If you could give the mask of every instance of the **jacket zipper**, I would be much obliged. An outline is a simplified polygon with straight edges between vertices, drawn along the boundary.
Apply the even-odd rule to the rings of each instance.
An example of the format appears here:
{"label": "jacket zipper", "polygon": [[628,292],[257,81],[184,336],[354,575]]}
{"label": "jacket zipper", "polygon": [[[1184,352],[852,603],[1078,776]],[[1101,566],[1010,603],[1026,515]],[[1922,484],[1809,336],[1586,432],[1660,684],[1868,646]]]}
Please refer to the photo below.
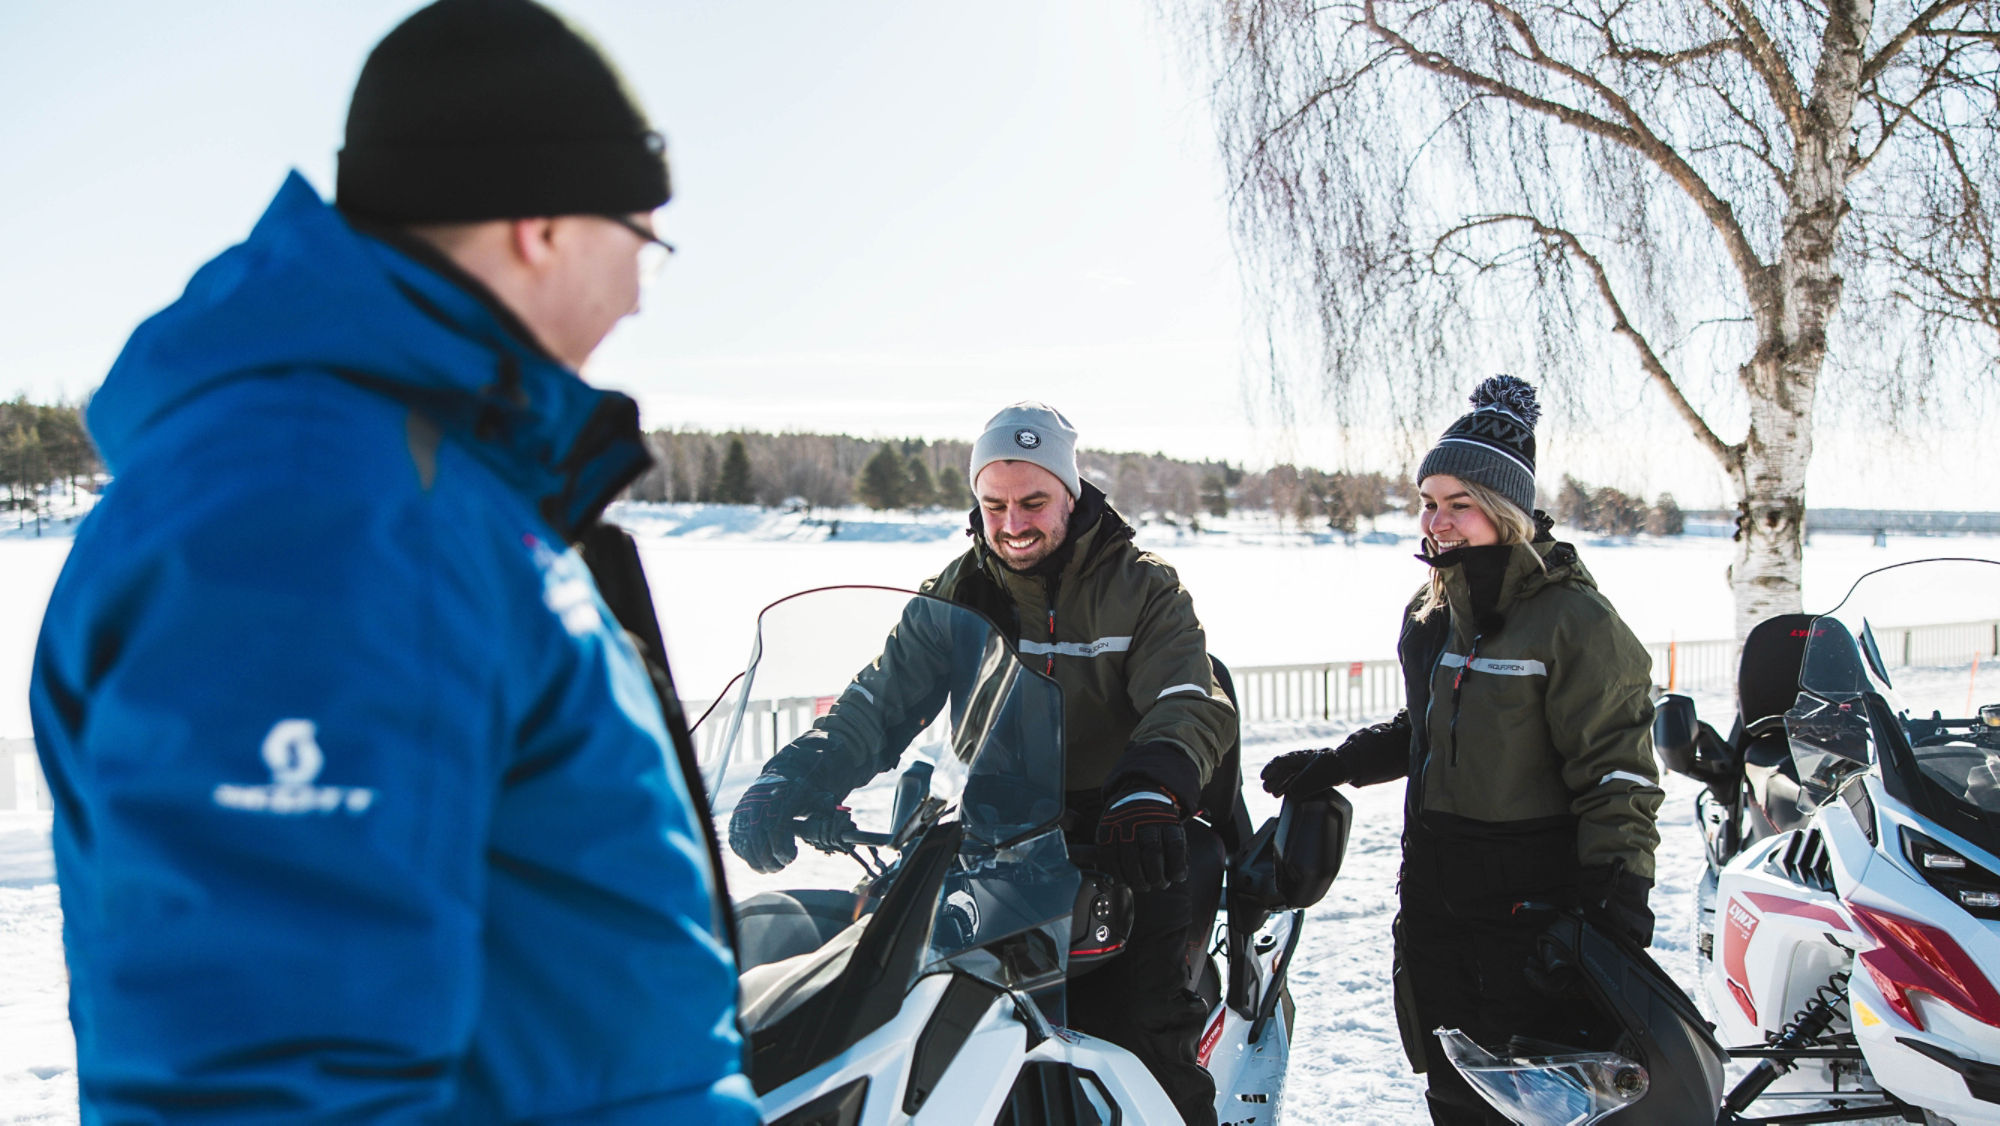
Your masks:
{"label": "jacket zipper", "polygon": [[1448,724],[1448,736],[1451,744],[1450,763],[1455,767],[1458,763],[1458,745],[1456,737],[1456,730],[1461,708],[1462,683],[1470,673],[1480,645],[1484,635],[1475,635],[1463,664],[1459,669],[1452,682],[1452,709]]}
{"label": "jacket zipper", "polygon": [[1050,648],[1045,669],[1045,675],[1053,676],[1056,639],[1056,626],[1055,599],[1058,585],[1056,579],[1052,576],[1045,585],[1048,601],[1048,641]]}

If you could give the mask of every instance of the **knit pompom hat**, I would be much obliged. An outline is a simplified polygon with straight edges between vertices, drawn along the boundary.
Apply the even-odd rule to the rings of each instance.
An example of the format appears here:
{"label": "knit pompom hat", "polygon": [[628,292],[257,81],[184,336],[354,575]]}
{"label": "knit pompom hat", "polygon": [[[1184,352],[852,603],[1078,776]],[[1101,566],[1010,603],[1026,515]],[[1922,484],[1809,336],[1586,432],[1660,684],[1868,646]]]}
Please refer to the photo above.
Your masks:
{"label": "knit pompom hat", "polygon": [[1534,388],[1519,378],[1503,374],[1488,378],[1476,388],[1469,399],[1474,410],[1453,421],[1421,463],[1416,478],[1418,483],[1433,475],[1444,474],[1491,488],[1529,515],[1535,510],[1535,425],[1541,415]]}

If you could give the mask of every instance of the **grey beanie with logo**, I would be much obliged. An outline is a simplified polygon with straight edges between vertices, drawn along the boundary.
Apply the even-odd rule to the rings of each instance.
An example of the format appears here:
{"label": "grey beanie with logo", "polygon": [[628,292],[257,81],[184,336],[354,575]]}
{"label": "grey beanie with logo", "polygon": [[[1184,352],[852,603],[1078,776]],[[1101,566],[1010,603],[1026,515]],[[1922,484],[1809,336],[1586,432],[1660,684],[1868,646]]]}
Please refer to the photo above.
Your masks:
{"label": "grey beanie with logo", "polygon": [[1474,409],[1453,422],[1421,463],[1416,476],[1418,484],[1431,475],[1442,474],[1477,483],[1499,493],[1528,515],[1535,511],[1535,426],[1541,412],[1532,386],[1512,375],[1496,375],[1482,382],[1469,398]]}
{"label": "grey beanie with logo", "polygon": [[1004,408],[992,417],[973,446],[968,481],[976,488],[979,473],[994,461],[1026,461],[1043,468],[1058,478],[1073,498],[1080,497],[1081,487],[1076,458],[1076,430],[1061,413],[1042,403],[1024,401]]}

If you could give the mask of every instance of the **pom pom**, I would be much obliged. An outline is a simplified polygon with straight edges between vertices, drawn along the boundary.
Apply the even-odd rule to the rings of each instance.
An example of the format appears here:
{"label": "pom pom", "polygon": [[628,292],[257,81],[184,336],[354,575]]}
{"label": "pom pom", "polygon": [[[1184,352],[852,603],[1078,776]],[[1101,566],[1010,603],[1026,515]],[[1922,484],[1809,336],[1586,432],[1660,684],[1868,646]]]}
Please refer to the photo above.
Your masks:
{"label": "pom pom", "polygon": [[1477,409],[1494,406],[1514,414],[1532,428],[1537,422],[1540,414],[1534,387],[1514,376],[1502,374],[1489,377],[1475,389],[1470,398],[1472,406]]}

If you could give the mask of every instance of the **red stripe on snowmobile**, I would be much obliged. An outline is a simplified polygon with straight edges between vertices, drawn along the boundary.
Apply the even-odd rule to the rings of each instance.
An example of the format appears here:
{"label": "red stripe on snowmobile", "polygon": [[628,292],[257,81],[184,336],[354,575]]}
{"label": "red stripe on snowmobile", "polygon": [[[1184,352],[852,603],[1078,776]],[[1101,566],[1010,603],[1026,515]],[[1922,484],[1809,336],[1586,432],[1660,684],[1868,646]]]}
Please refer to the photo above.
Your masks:
{"label": "red stripe on snowmobile", "polygon": [[1800,902],[1786,897],[1746,890],[1744,895],[1757,907],[1767,912],[1791,915],[1825,923],[1844,931],[1852,930],[1844,918],[1829,908],[1814,904]]}
{"label": "red stripe on snowmobile", "polygon": [[1757,1015],[1755,1007],[1745,989],[1735,981],[1726,978],[1725,982],[1731,994],[1753,1024],[1757,1022]]}
{"label": "red stripe on snowmobile", "polygon": [[1214,1047],[1219,1041],[1227,1009],[1227,1005],[1219,1006],[1215,1017],[1201,1039],[1198,1052],[1198,1064],[1206,1068]]}
{"label": "red stripe on snowmobile", "polygon": [[1726,983],[1730,992],[1753,1024],[1758,1022],[1756,1010],[1747,987],[1747,972],[1744,960],[1748,945],[1760,922],[1759,917],[1733,897],[1728,902],[1724,913],[1723,942],[1723,965]]}

